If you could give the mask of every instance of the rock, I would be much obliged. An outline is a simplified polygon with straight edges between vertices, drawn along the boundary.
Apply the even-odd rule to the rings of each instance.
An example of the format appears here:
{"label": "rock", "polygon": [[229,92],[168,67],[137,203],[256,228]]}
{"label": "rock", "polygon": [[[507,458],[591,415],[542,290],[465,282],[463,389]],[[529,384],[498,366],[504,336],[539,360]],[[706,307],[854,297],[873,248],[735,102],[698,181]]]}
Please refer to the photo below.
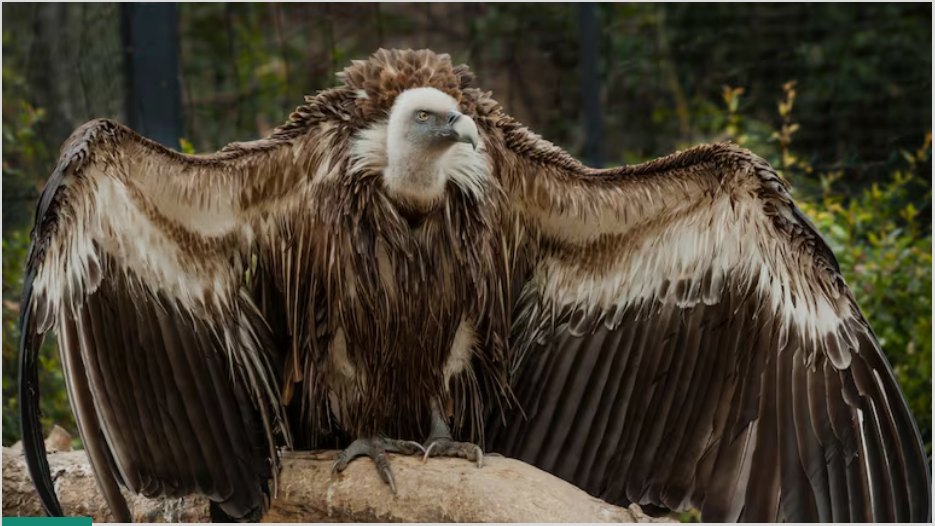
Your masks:
{"label": "rock", "polygon": [[[562,480],[520,461],[499,457],[487,457],[483,469],[465,460],[434,458],[424,463],[420,457],[390,455],[398,490],[396,495],[383,483],[370,459],[358,459],[341,474],[331,473],[332,453],[284,452],[278,492],[264,517],[263,522],[346,522],[350,521],[423,522],[676,522],[669,519],[655,519],[644,514],[638,506],[623,508],[601,501]],[[96,522],[111,521],[112,517],[101,495],[84,450],[50,455],[49,461],[56,490],[66,514],[91,517]],[[3,516],[41,516],[42,512],[37,495],[28,476],[22,452],[3,447]],[[208,499],[201,496],[181,499],[148,499],[125,492],[135,522],[210,522]]]}

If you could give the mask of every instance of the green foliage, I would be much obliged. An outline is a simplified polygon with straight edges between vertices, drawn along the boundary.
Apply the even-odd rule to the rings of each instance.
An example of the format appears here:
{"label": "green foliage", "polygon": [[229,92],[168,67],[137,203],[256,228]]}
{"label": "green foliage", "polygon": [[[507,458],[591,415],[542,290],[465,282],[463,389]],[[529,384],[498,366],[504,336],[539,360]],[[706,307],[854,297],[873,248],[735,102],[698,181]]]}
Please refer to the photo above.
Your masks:
{"label": "green foliage", "polygon": [[193,144],[185,138],[180,138],[181,152],[187,154],[194,154],[195,152]]}
{"label": "green foliage", "polygon": [[[32,212],[31,208],[38,196],[36,184],[36,172],[45,170],[49,154],[38,133],[40,123],[45,117],[45,110],[34,107],[27,102],[28,88],[25,79],[21,76],[11,60],[5,60],[2,69],[2,126],[3,160],[2,164],[3,210],[3,229],[4,235],[12,228],[25,227]],[[11,43],[10,34],[3,32],[3,45],[5,53]]]}
{"label": "green foliage", "polygon": [[[45,162],[45,150],[36,133],[36,127],[44,117],[44,112],[29,105],[24,99],[26,88],[23,79],[5,63],[3,67],[3,128],[2,132],[3,158],[2,168],[4,191],[13,191],[24,206],[34,207],[39,195],[35,183],[36,173],[49,172]],[[10,228],[5,223],[2,244],[2,379],[3,403],[2,444],[7,447],[20,438],[20,426],[18,400],[18,346],[20,333],[18,323],[20,297],[23,283],[23,272],[29,241],[29,225]],[[76,429],[71,414],[58,355],[53,340],[50,336],[40,350],[40,382],[42,421],[47,431],[55,422],[64,427],[76,437]]]}

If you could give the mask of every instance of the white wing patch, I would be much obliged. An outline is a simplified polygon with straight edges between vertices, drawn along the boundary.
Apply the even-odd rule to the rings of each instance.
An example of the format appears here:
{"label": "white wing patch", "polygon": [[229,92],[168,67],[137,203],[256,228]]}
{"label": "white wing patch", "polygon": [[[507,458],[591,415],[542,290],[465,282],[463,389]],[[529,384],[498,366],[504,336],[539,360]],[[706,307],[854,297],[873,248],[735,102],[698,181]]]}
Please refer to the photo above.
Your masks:
{"label": "white wing patch", "polygon": [[650,192],[641,186],[630,188],[623,186],[608,187],[601,190],[603,201],[592,207],[571,195],[554,195],[558,192],[565,193],[560,189],[547,189],[543,183],[531,182],[535,187],[526,191],[534,194],[548,195],[550,200],[557,201],[551,206],[527,210],[541,228],[544,234],[577,243],[586,243],[595,240],[602,235],[626,233],[638,227],[648,218],[656,217],[664,213],[673,213],[700,199],[698,188],[685,188],[678,192]]}
{"label": "white wing patch", "polygon": [[[568,309],[584,310],[587,317],[597,313],[613,311],[622,314],[626,307],[652,300],[675,303],[684,309],[700,302],[711,305],[719,302],[725,281],[755,283],[758,293],[774,312],[779,312],[816,341],[836,331],[842,322],[840,313],[846,312],[846,297],[830,298],[812,282],[820,276],[802,274],[815,272],[812,265],[803,262],[802,269],[790,270],[787,238],[762,211],[760,202],[754,199],[733,199],[725,192],[718,192],[713,198],[705,197],[703,206],[695,207],[669,199],[657,199],[647,203],[643,210],[653,208],[652,216],[666,218],[662,224],[643,221],[646,215],[634,213],[628,222],[605,208],[600,214],[590,216],[595,222],[586,222],[570,215],[552,217],[543,224],[543,236],[557,236],[586,254],[590,247],[595,247],[595,258],[602,258],[599,264],[548,255],[540,259],[533,285],[546,303],[551,303],[559,312]],[[692,295],[677,294],[678,286],[698,287]],[[834,365],[840,366],[850,362],[848,352],[844,354]],[[620,245],[598,247],[599,243],[606,243],[606,237]]]}
{"label": "white wing patch", "polygon": [[[748,261],[755,252],[754,239],[742,235],[746,229],[724,196],[701,212],[684,216],[654,231],[648,229],[638,233],[639,226],[627,229],[628,234],[620,237],[620,246],[614,248],[611,259],[597,272],[576,263],[570,265],[554,258],[548,258],[542,261],[538,275],[539,291],[560,305],[589,305],[599,309],[606,309],[614,305],[622,307],[652,298],[663,300],[674,294],[675,284],[681,280],[701,282],[710,269],[715,284],[719,284],[723,277]],[[706,302],[715,302],[719,299],[711,294],[718,288],[713,287],[702,295]],[[706,225],[717,225],[712,229]]]}
{"label": "white wing patch", "polygon": [[[80,184],[92,186],[83,192],[76,192],[68,207],[62,213],[60,242],[50,244],[33,283],[37,293],[43,294],[54,310],[60,308],[64,300],[79,300],[98,288],[105,253],[120,262],[120,267],[134,275],[137,283],[177,298],[187,308],[206,307],[209,300],[216,309],[232,298],[236,288],[231,281],[232,272],[229,267],[214,269],[208,272],[193,272],[191,258],[166,229],[166,225],[157,225],[143,207],[147,206],[166,219],[186,225],[185,234],[212,239],[230,235],[235,247],[249,243],[253,238],[252,229],[240,221],[229,203],[217,198],[202,208],[153,184],[144,186],[139,193],[146,202],[135,196],[125,183],[106,175],[98,169],[89,166]],[[213,257],[196,262],[201,265],[218,265]],[[69,185],[77,184],[74,179],[66,179],[64,193]]]}

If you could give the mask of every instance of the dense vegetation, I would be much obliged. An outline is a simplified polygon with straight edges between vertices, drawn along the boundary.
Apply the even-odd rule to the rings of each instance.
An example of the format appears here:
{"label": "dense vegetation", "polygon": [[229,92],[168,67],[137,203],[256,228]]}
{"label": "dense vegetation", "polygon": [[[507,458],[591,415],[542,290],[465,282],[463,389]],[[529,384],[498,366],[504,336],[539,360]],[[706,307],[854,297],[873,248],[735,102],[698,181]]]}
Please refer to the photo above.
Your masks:
{"label": "dense vegetation", "polygon": [[[931,451],[932,260],[931,227],[931,5],[716,5],[601,5],[600,70],[602,91],[604,156],[616,162],[637,162],[697,143],[731,138],[770,160],[793,185],[797,202],[823,232],[896,372]],[[562,5],[330,6],[185,4],[181,9],[180,30],[187,137],[200,152],[266,133],[309,93],[332,83],[334,70],[378,47],[432,47],[473,65],[482,86],[490,88],[511,113],[577,155],[583,147],[579,90],[576,6]],[[18,306],[24,260],[35,202],[63,140],[74,127],[93,116],[121,117],[120,82],[101,83],[97,75],[119,38],[116,9],[106,6],[9,7],[3,13],[22,24],[6,24],[3,42],[3,445],[19,439],[16,385]],[[53,342],[43,348],[41,385],[44,421],[74,430]],[[47,35],[46,18],[72,17]]]}

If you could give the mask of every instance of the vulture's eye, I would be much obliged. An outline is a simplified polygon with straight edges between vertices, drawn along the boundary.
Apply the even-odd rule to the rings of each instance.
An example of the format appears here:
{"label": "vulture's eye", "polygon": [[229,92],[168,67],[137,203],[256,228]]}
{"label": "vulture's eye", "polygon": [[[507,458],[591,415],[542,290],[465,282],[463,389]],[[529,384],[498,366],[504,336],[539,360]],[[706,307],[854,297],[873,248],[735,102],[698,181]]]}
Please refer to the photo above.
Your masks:
{"label": "vulture's eye", "polygon": [[417,120],[422,121],[426,121],[429,117],[429,113],[425,111],[418,111],[416,115]]}

